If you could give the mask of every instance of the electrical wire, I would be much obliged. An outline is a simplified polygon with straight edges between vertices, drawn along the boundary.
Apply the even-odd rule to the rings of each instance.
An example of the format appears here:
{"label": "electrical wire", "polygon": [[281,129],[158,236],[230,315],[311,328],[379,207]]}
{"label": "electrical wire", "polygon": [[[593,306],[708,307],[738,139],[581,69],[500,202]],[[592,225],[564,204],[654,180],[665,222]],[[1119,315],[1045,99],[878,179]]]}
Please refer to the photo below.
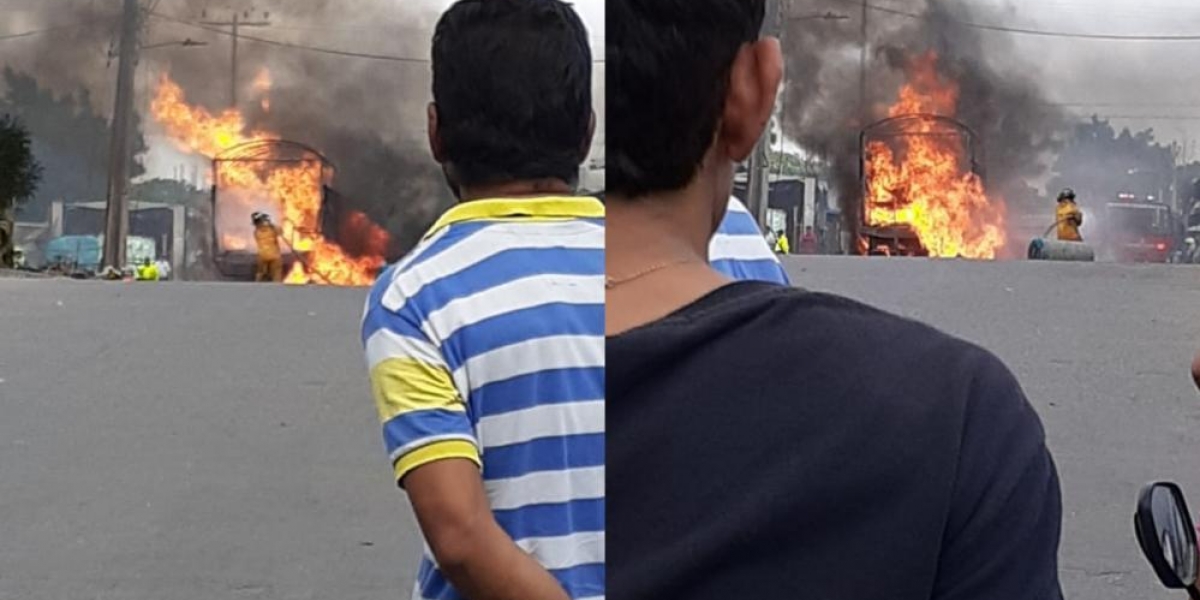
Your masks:
{"label": "electrical wire", "polygon": [[[306,45],[258,37],[239,33],[239,39],[273,46],[337,56],[389,61],[416,64],[427,64],[431,62],[429,59],[340,50]],[[183,25],[229,37],[233,36],[231,31],[173,17],[159,13],[150,13],[153,17],[170,22]],[[605,64],[605,59],[595,59],[592,64]]]}
{"label": "electrical wire", "polygon": [[114,21],[117,17],[109,17],[68,25],[64,25],[34,30],[13,34],[0,35],[0,41],[12,40],[32,37],[59,31],[76,29],[108,21]]}
{"label": "electrical wire", "polygon": [[[1194,35],[1130,35],[1094,34],[1035,29],[994,25],[978,23],[951,18],[950,21],[960,26],[982,30],[1040,37],[1067,39],[1102,41],[1135,42],[1200,42],[1200,34]],[[930,20],[930,15],[870,4],[866,4],[868,9],[876,12],[922,20]],[[842,2],[859,6],[864,4],[856,0],[841,0]]]}
{"label": "electrical wire", "polygon": [[[310,46],[258,37],[239,33],[238,39],[274,46],[339,56],[422,64],[426,64],[430,61],[427,59],[348,51]],[[232,32],[226,30],[172,17],[155,12],[150,15],[156,18],[229,37],[233,36]]]}

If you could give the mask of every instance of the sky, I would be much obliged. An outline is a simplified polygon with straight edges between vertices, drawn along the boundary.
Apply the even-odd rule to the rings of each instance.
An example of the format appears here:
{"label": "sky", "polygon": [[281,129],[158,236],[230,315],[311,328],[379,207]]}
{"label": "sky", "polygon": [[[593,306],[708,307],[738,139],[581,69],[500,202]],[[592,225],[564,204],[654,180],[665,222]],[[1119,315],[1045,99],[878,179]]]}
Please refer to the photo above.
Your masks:
{"label": "sky", "polygon": [[[1015,36],[1018,57],[1034,69],[1054,102],[1092,105],[1069,107],[1083,118],[1093,113],[1113,117],[1113,123],[1137,129],[1154,128],[1159,140],[1186,144],[1188,158],[1200,161],[1200,47],[1200,42],[1113,42]],[[1002,10],[999,25],[1072,32],[1126,35],[1200,35],[1200,0],[961,0]],[[881,6],[902,6],[905,0],[877,0]],[[985,35],[1009,35],[989,32]]]}

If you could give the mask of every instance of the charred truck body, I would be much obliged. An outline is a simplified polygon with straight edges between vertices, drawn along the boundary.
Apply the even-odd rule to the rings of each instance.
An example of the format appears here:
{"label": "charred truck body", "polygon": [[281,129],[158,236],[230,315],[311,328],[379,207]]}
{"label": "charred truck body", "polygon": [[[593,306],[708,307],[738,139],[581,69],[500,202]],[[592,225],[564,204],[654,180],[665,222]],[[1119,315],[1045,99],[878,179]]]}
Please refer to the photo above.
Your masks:
{"label": "charred truck body", "polygon": [[964,187],[978,188],[969,191],[982,196],[984,175],[978,155],[977,137],[971,129],[957,120],[933,114],[910,114],[886,119],[870,125],[861,132],[859,147],[861,200],[858,213],[858,233],[856,247],[859,254],[874,256],[946,256],[949,249],[940,247],[947,240],[922,238],[922,228],[927,234],[954,229],[941,226],[947,218],[943,208],[962,203],[938,195],[964,194]]}
{"label": "charred truck body", "polygon": [[[212,199],[213,207],[212,255],[215,266],[224,277],[240,280],[253,280],[257,262],[257,251],[251,215],[257,212],[268,214],[282,230],[284,273],[290,272],[298,261],[303,262],[309,248],[301,241],[321,232],[323,219],[310,219],[309,214],[324,215],[335,169],[324,156],[309,146],[284,140],[265,140],[252,142],[231,148],[212,160],[213,177]],[[320,211],[306,211],[303,204],[319,203]]]}

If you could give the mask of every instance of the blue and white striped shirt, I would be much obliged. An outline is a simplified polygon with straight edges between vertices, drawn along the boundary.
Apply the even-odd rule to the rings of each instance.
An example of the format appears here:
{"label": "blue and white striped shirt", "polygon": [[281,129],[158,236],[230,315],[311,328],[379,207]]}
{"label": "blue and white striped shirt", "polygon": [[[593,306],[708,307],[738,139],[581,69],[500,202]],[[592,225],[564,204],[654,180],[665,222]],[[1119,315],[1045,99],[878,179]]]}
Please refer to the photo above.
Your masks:
{"label": "blue and white striped shirt", "polygon": [[[419,465],[458,457],[479,463],[493,513],[502,528],[561,582],[573,599],[604,598],[604,552],[604,442],[604,207],[593,198],[539,198],[470,201],[449,210],[411,254],[385,272],[368,298],[362,331],[373,392],[382,423],[385,443],[398,481]],[[422,600],[459,598],[437,568],[426,547],[413,597]]]}
{"label": "blue and white striped shirt", "polygon": [[755,219],[736,197],[730,197],[727,213],[710,243],[710,263],[718,271],[735,280],[742,281],[760,281],[790,285],[789,280],[777,257],[769,246]]}

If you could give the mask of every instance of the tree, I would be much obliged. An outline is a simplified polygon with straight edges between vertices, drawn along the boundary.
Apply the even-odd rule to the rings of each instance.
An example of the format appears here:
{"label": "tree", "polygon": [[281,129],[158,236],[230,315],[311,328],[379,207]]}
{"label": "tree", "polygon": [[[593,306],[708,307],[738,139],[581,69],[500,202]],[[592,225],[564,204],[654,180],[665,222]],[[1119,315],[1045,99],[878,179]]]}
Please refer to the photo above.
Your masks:
{"label": "tree", "polygon": [[1117,132],[1108,121],[1094,117],[1088,122],[1077,125],[1054,165],[1055,176],[1050,180],[1049,189],[1053,195],[1060,189],[1069,187],[1077,191],[1081,202],[1085,204],[1101,204],[1109,201],[1122,191],[1145,196],[1153,195],[1163,199],[1175,183],[1175,160],[1172,147],[1157,143],[1152,128],[1135,133],[1127,129]]}
{"label": "tree", "polygon": [[42,168],[33,155],[31,140],[29,134],[21,123],[9,115],[0,115],[0,218],[10,209],[26,201],[34,195],[42,176]]}
{"label": "tree", "polygon": [[[22,120],[31,137],[33,153],[48,175],[31,200],[22,207],[23,214],[31,220],[45,220],[50,203],[61,199],[68,202],[104,200],[107,196],[110,134],[109,119],[98,112],[88,91],[84,89],[61,95],[40,86],[34,77],[6,67],[2,73],[4,94],[0,99],[0,113],[8,113]],[[132,141],[134,160],[131,166],[131,178],[145,173],[139,157],[146,152],[147,146],[140,129],[140,121],[134,119],[135,134]]]}

